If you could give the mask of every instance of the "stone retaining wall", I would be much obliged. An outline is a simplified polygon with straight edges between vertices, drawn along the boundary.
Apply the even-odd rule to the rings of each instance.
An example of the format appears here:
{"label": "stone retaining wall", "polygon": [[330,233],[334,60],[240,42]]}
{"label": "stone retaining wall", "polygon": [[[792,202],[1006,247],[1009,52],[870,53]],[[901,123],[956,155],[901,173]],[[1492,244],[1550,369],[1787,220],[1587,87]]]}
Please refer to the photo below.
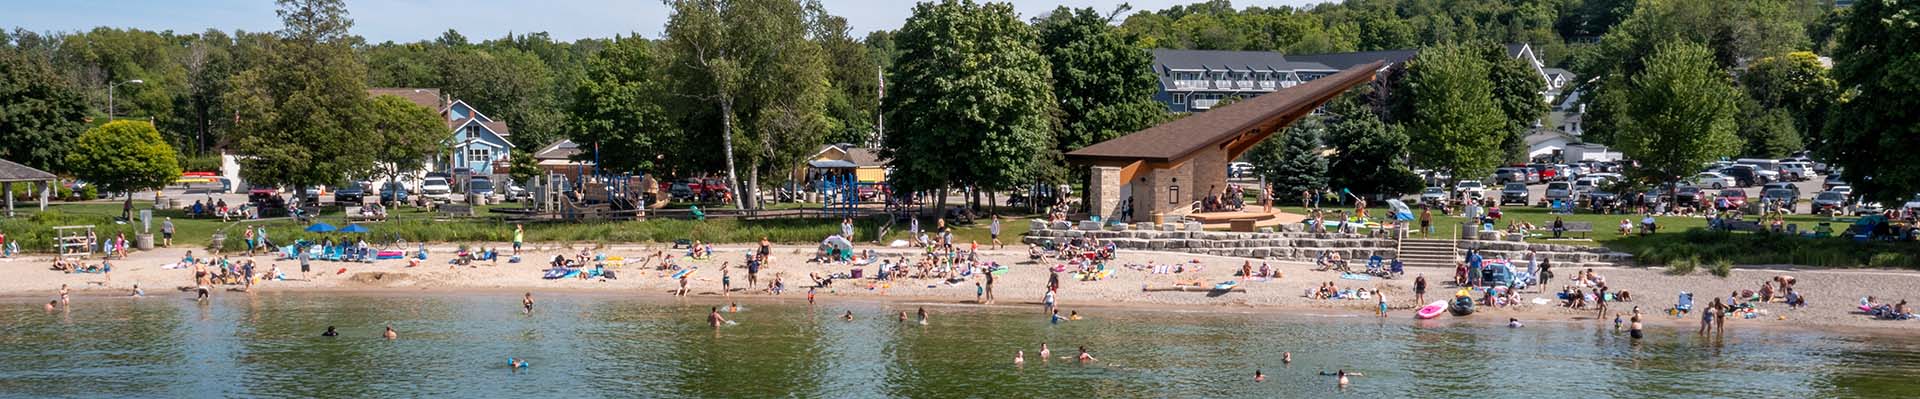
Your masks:
{"label": "stone retaining wall", "polygon": [[[1026,244],[1037,245],[1050,240],[1058,244],[1076,238],[1091,237],[1115,244],[1119,249],[1183,252],[1209,255],[1311,262],[1325,252],[1337,253],[1348,259],[1365,259],[1374,255],[1390,258],[1398,257],[1398,243],[1391,239],[1352,234],[1303,232],[1301,225],[1285,225],[1278,229],[1264,228],[1258,233],[1204,231],[1197,223],[1173,224],[1100,225],[1092,222],[1071,223],[1065,222],[1049,223],[1035,220],[1023,240]],[[1625,266],[1634,264],[1631,255],[1596,247],[1504,241],[1459,240],[1455,245],[1462,250],[1480,250],[1484,256],[1524,260],[1529,250],[1534,251],[1542,258],[1551,260],[1558,268],[1579,267]]]}

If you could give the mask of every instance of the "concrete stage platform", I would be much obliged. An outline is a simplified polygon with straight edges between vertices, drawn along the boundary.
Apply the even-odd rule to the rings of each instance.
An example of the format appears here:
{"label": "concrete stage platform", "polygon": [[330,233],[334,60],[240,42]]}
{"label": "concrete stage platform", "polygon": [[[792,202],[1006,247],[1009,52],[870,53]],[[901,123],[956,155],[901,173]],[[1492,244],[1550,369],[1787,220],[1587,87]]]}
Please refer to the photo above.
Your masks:
{"label": "concrete stage platform", "polygon": [[1203,228],[1211,230],[1227,230],[1245,232],[1254,232],[1263,227],[1275,227],[1286,224],[1300,223],[1306,219],[1305,215],[1285,213],[1276,209],[1271,212],[1263,212],[1257,207],[1249,207],[1246,211],[1195,213],[1191,214],[1187,217],[1202,224]]}

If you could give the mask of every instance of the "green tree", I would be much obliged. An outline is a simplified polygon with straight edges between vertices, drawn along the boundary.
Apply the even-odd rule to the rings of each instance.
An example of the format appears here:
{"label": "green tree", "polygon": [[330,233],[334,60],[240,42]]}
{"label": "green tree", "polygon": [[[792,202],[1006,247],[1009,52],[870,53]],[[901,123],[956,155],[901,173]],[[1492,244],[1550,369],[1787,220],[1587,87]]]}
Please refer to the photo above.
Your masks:
{"label": "green tree", "polygon": [[1509,162],[1527,162],[1528,148],[1525,139],[1535,125],[1549,110],[1542,93],[1545,89],[1545,82],[1536,68],[1528,61],[1508,56],[1505,45],[1487,44],[1481,46],[1481,55],[1489,64],[1489,79],[1492,84],[1492,95],[1506,122],[1500,145],[1502,160]]}
{"label": "green tree", "polygon": [[[1300,120],[1285,130],[1283,140],[1268,139],[1256,145],[1249,153],[1247,157],[1261,176],[1270,184],[1276,193],[1298,193],[1306,190],[1327,187],[1328,171],[1328,160],[1322,156],[1320,136],[1325,127],[1316,119],[1309,118]],[[1275,194],[1274,198],[1289,198]]]}
{"label": "green tree", "polygon": [[1064,153],[1150,127],[1169,117],[1166,106],[1152,99],[1159,89],[1159,81],[1152,70],[1152,56],[1146,50],[1129,45],[1115,33],[1107,17],[1091,8],[1071,9],[1059,7],[1047,16],[1036,21],[1041,46],[1050,63],[1054,98],[1059,99],[1061,130],[1055,135],[1056,149]]}
{"label": "green tree", "polygon": [[[657,157],[666,154],[679,130],[672,123],[661,104],[660,95],[664,85],[659,78],[664,62],[657,57],[655,47],[645,39],[631,37],[618,39],[589,60],[586,76],[577,84],[568,110],[567,129],[571,139],[584,150],[575,155],[578,161],[596,162],[599,169],[614,173],[638,173],[651,171]],[[595,157],[595,150],[616,156]]]}
{"label": "green tree", "polygon": [[[690,108],[684,113],[704,116],[686,124],[690,140],[710,143],[716,137],[721,142],[730,186],[740,187],[735,158],[747,157],[747,169],[755,178],[763,170],[789,168],[783,161],[796,158],[795,154],[816,149],[823,138],[827,123],[824,113],[827,86],[824,57],[817,44],[808,39],[806,5],[796,0],[669,0],[674,12],[668,21],[664,46],[672,60],[666,74],[679,85],[669,92],[694,100],[679,102]],[[717,131],[692,128],[708,126],[707,114],[718,121]],[[736,206],[747,207],[746,199],[754,195],[736,195]],[[736,148],[736,143],[744,139],[752,145]],[[757,184],[748,184],[747,190],[757,190]]]}
{"label": "green tree", "polygon": [[16,162],[30,167],[57,172],[65,172],[70,165],[62,162],[69,146],[85,128],[88,110],[83,98],[42,59],[28,56],[0,46],[0,138],[0,158]]}
{"label": "green tree", "polygon": [[828,93],[826,109],[829,124],[826,141],[830,143],[846,143],[864,147],[874,140],[876,117],[879,111],[880,62],[866,44],[851,37],[846,18],[830,15],[817,3],[811,3],[809,13],[813,22],[812,34],[831,66],[826,68],[831,89]]}
{"label": "green tree", "polygon": [[398,96],[382,95],[373,98],[366,108],[365,122],[369,132],[380,144],[373,147],[375,165],[368,175],[397,179],[405,173],[412,171],[419,167],[422,161],[438,153],[452,137],[452,132],[447,128],[445,119],[436,110],[425,107]]}
{"label": "green tree", "polygon": [[1754,62],[1746,72],[1740,76],[1746,90],[1761,106],[1783,110],[1791,117],[1796,134],[1803,138],[1803,145],[1812,146],[1819,130],[1825,126],[1826,116],[1833,103],[1840,95],[1837,82],[1833,80],[1828,69],[1820,63],[1817,56],[1810,52],[1792,52],[1784,55],[1762,58]]}
{"label": "green tree", "polygon": [[449,50],[440,60],[439,72],[443,78],[439,86],[447,94],[474,107],[487,116],[506,123],[511,134],[507,139],[520,147],[542,147],[561,138],[560,127],[562,121],[551,71],[543,61],[531,53],[511,48],[484,49],[470,48]]}
{"label": "green tree", "polygon": [[1836,44],[1834,76],[1841,87],[1849,88],[1850,97],[1837,104],[1828,120],[1821,149],[1823,158],[1844,170],[1855,190],[1866,198],[1891,204],[1920,190],[1920,163],[1914,163],[1905,149],[1920,141],[1920,104],[1920,53],[1920,13],[1920,1],[1861,0],[1856,1],[1841,28]]}
{"label": "green tree", "polygon": [[906,192],[941,189],[958,185],[974,185],[987,190],[1005,189],[1031,180],[1038,167],[1033,160],[1050,146],[1051,114],[1055,111],[1048,63],[1039,50],[1035,31],[1019,20],[1011,4],[946,0],[918,4],[895,38],[900,57],[889,73],[889,95],[884,102],[891,132],[883,140],[882,156],[890,160],[894,171],[889,178],[896,188]]}
{"label": "green tree", "polygon": [[1385,195],[1391,197],[1419,191],[1422,185],[1419,177],[1411,171],[1407,163],[1409,138],[1400,126],[1383,122],[1364,107],[1354,107],[1349,111],[1335,111],[1341,116],[1330,122],[1323,140],[1332,151],[1327,168],[1338,173],[1331,173],[1330,186],[1345,188],[1357,193]]}
{"label": "green tree", "polygon": [[133,193],[143,190],[159,189],[177,180],[182,172],[175,151],[148,121],[118,120],[90,129],[75,140],[64,161],[77,177],[95,184],[102,192],[127,193],[122,218],[130,218]]}
{"label": "green tree", "polygon": [[1801,137],[1795,127],[1792,119],[1785,110],[1776,108],[1767,108],[1751,99],[1743,99],[1740,105],[1740,116],[1738,120],[1738,135],[1743,145],[1740,154],[1744,156],[1775,158],[1782,157],[1804,148]]}
{"label": "green tree", "polygon": [[1713,52],[1700,44],[1679,42],[1659,46],[1648,59],[1645,71],[1632,79],[1624,91],[1626,104],[1616,123],[1621,127],[1614,135],[1615,146],[1628,158],[1636,161],[1640,166],[1632,170],[1639,178],[1650,181],[1669,182],[1690,175],[1707,162],[1733,155],[1739,149],[1735,116],[1738,111],[1735,101],[1740,94],[1713,60]]}
{"label": "green tree", "polygon": [[1406,63],[1407,74],[1396,91],[1396,114],[1402,115],[1411,139],[1415,164],[1450,171],[1458,178],[1469,179],[1490,174],[1503,158],[1501,148],[1507,127],[1503,112],[1494,99],[1488,63],[1472,50],[1459,45],[1448,44],[1428,48]]}
{"label": "green tree", "polygon": [[341,0],[280,0],[278,13],[286,26],[277,33],[272,47],[258,55],[266,58],[233,78],[226,102],[235,108],[237,118],[235,148],[242,155],[242,177],[255,184],[301,187],[342,182],[350,173],[369,171],[374,162],[373,146],[380,145],[367,130],[363,119],[368,102],[365,84],[365,70],[350,46],[356,39],[347,32],[352,23]]}

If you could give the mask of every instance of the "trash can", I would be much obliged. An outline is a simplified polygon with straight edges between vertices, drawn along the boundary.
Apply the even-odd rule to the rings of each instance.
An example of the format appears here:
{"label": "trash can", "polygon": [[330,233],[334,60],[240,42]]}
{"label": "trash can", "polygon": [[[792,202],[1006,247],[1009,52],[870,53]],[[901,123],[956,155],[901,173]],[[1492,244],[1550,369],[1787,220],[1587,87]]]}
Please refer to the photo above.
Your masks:
{"label": "trash can", "polygon": [[209,250],[216,254],[220,252],[223,246],[226,236],[224,233],[214,233],[211,237],[211,241],[209,245]]}
{"label": "trash can", "polygon": [[136,248],[143,251],[154,249],[154,233],[136,233]]}

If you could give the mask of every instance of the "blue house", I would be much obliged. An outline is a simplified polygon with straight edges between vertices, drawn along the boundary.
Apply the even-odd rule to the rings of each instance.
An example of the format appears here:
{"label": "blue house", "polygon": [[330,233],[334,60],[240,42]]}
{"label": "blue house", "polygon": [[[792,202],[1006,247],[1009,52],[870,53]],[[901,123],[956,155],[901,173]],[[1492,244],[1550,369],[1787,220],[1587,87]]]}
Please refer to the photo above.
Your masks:
{"label": "blue house", "polygon": [[447,151],[433,159],[424,160],[428,171],[445,172],[458,176],[489,176],[506,174],[511,150],[514,146],[509,139],[511,133],[505,122],[493,119],[461,100],[443,96],[438,89],[412,88],[373,88],[368,90],[370,96],[395,95],[437,111],[444,117],[452,134],[447,141]]}

